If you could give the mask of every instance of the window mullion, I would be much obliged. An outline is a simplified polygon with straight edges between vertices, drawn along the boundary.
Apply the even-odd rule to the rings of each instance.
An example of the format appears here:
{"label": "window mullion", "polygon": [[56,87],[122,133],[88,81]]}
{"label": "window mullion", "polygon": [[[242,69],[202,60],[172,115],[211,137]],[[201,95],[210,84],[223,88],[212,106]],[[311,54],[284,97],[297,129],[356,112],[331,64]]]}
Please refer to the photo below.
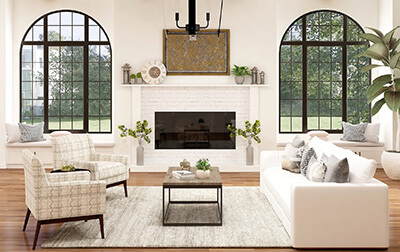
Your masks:
{"label": "window mullion", "polygon": [[303,67],[302,86],[303,90],[302,91],[303,97],[302,95],[303,101],[302,128],[302,132],[307,132],[308,125],[307,120],[307,74],[308,68],[307,55],[306,34],[306,16],[303,17],[302,28],[302,39],[304,44],[302,46],[302,63]]}
{"label": "window mullion", "polygon": [[[347,46],[345,43],[342,47],[342,121],[348,122],[347,121]],[[343,31],[344,35],[343,36],[343,40],[346,44],[347,40],[347,18],[344,14],[343,25]]]}
{"label": "window mullion", "polygon": [[49,82],[49,67],[48,46],[46,43],[48,39],[48,25],[47,14],[44,18],[43,23],[43,31],[44,35],[43,39],[45,43],[43,46],[43,62],[44,60],[43,69],[43,76],[44,99],[43,106],[44,106],[43,110],[44,122],[44,132],[49,132],[49,120],[48,111],[49,99],[48,101],[49,95],[49,86],[48,88]]}
{"label": "window mullion", "polygon": [[89,132],[89,99],[88,101],[89,94],[88,96],[89,90],[89,50],[88,46],[89,36],[89,25],[88,27],[89,20],[88,16],[85,16],[84,28],[85,38],[85,42],[83,50],[84,64],[84,115],[83,122],[84,132]]}

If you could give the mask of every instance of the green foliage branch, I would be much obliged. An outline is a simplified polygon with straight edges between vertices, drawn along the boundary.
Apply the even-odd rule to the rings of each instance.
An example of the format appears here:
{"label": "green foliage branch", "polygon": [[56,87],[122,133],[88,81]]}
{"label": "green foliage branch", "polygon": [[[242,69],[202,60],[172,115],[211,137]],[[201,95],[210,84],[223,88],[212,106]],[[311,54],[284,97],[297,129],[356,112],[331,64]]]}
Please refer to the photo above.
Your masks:
{"label": "green foliage branch", "polygon": [[246,66],[240,66],[234,65],[234,67],[231,71],[231,75],[236,76],[240,76],[251,75],[251,74],[248,67]]}
{"label": "green foliage branch", "polygon": [[148,128],[148,124],[147,120],[143,120],[143,122],[139,121],[136,122],[136,129],[132,129],[128,128],[124,125],[118,125],[118,129],[120,129],[121,130],[120,137],[125,137],[130,136],[138,139],[138,143],[141,144],[144,139],[147,143],[151,142],[149,135],[152,131],[152,129]]}
{"label": "green foliage branch", "polygon": [[262,142],[258,135],[260,134],[261,130],[260,128],[261,124],[259,120],[257,120],[252,124],[248,121],[245,122],[245,129],[238,129],[233,125],[228,125],[227,128],[231,133],[230,132],[230,137],[241,136],[247,139],[248,139],[249,143],[251,143],[251,139],[254,139],[258,144]]}
{"label": "green foliage branch", "polygon": [[211,165],[210,164],[208,159],[204,158],[197,160],[196,166],[197,170],[200,170],[205,171],[210,170]]}

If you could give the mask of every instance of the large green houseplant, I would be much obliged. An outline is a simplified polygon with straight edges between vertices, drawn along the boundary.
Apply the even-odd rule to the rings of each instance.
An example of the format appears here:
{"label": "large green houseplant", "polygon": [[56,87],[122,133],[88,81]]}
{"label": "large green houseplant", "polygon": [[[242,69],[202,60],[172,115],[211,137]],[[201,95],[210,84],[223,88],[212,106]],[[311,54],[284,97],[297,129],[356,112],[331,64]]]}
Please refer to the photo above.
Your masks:
{"label": "large green houseplant", "polygon": [[396,151],[384,151],[381,160],[383,168],[389,177],[393,179],[400,179],[400,78],[396,78],[396,71],[400,70],[400,53],[397,49],[400,43],[400,39],[394,36],[395,32],[400,26],[393,28],[390,32],[385,34],[380,30],[373,28],[366,28],[372,31],[372,33],[364,33],[359,36],[369,41],[371,45],[363,54],[357,56],[359,57],[366,57],[378,61],[379,64],[371,64],[363,67],[361,71],[365,72],[378,67],[390,70],[390,73],[379,76],[374,79],[371,86],[367,90],[368,104],[378,98],[379,100],[374,103],[371,111],[373,115],[377,114],[385,103],[389,109],[396,113],[397,117],[398,127],[396,138]]}

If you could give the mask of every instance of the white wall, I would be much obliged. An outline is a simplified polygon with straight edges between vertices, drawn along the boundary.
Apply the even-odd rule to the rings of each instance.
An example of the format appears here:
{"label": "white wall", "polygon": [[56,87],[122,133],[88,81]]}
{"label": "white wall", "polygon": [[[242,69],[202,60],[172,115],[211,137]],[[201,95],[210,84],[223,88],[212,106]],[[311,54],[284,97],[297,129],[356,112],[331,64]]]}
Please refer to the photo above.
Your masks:
{"label": "white wall", "polygon": [[[114,122],[113,129],[115,134],[107,136],[116,141],[114,152],[130,154],[135,145],[135,141],[125,141],[119,137],[117,125],[122,124],[133,127],[134,121],[147,118],[141,118],[140,112],[135,109],[140,94],[130,92],[125,88],[120,86],[121,80],[121,66],[128,61],[133,67],[134,72],[138,72],[146,61],[154,59],[162,59],[162,28],[174,29],[175,0],[44,0],[8,0],[13,3],[12,13],[13,33],[12,39],[14,45],[12,50],[13,66],[12,94],[13,100],[8,106],[12,108],[12,121],[18,122],[19,108],[19,44],[25,31],[35,19],[50,11],[60,9],[73,9],[82,11],[100,22],[110,37],[112,46],[114,70],[113,77],[113,110]],[[271,86],[260,90],[259,118],[262,123],[262,142],[259,149],[275,149],[278,133],[278,95],[278,54],[279,44],[285,30],[293,21],[303,14],[318,9],[330,9],[340,11],[352,17],[363,26],[378,27],[379,16],[378,3],[383,0],[305,0],[301,1],[285,0],[231,0],[225,2],[222,23],[222,28],[231,30],[230,45],[230,59],[232,64],[255,66],[266,72],[266,82]],[[233,78],[228,76],[167,76],[165,83],[230,83],[234,82]],[[211,0],[211,21],[210,28],[217,28],[220,1]],[[179,0],[181,16],[181,25],[186,24],[187,0]],[[198,23],[204,24],[204,18],[205,0],[198,0]],[[4,41],[0,41],[0,55],[6,51],[3,45]],[[4,17],[0,22],[0,33],[4,32]],[[0,64],[0,74],[5,71],[4,59]],[[4,100],[4,93],[0,92],[0,100]],[[0,106],[0,116],[4,109]],[[0,146],[0,159],[3,152]],[[1,0],[2,6],[7,0]],[[397,16],[400,8],[396,8]]]}

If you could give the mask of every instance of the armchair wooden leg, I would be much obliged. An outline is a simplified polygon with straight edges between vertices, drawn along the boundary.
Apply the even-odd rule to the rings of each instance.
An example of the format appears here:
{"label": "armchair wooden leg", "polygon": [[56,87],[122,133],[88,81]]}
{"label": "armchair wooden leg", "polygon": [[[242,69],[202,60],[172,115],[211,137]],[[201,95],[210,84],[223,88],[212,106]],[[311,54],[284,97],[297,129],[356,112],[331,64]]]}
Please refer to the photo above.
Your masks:
{"label": "armchair wooden leg", "polygon": [[101,234],[101,238],[104,239],[104,226],[103,215],[101,215],[99,216],[100,228]]}
{"label": "armchair wooden leg", "polygon": [[27,208],[27,210],[25,220],[24,222],[23,231],[25,231],[29,220],[30,214],[31,212],[29,208]]}
{"label": "armchair wooden leg", "polygon": [[124,184],[125,196],[128,197],[127,184],[127,180],[125,180],[123,184]]}
{"label": "armchair wooden leg", "polygon": [[39,234],[42,222],[41,224],[41,221],[38,220],[37,223],[35,235],[34,242],[32,248],[32,250],[35,250]]}

